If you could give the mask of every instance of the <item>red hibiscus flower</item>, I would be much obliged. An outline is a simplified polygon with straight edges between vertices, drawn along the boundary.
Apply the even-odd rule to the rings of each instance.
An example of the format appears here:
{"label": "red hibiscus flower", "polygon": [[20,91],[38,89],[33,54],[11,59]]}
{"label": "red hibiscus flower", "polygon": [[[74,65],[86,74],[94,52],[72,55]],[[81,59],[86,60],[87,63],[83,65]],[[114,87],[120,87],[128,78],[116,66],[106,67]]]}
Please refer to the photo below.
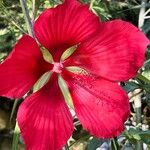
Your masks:
{"label": "red hibiscus flower", "polygon": [[[42,46],[50,52],[53,58],[46,61],[43,57],[40,48],[34,39],[28,35],[24,35],[18,42],[9,56],[0,66],[0,95],[12,98],[20,98],[29,91],[40,77],[46,73],[47,77],[47,83],[37,91],[24,100],[19,109],[17,118],[27,150],[58,150],[63,147],[71,135],[73,130],[73,121],[60,87],[59,80],[64,80],[69,90],[77,116],[85,129],[95,136],[101,138],[110,138],[119,135],[124,129],[124,123],[129,115],[129,103],[127,95],[117,83],[119,81],[125,81],[135,76],[138,70],[143,65],[145,50],[150,41],[135,27],[129,23],[119,20],[104,22],[100,22],[98,18],[89,9],[87,5],[81,4],[75,0],[66,0],[63,4],[59,5],[55,8],[51,8],[44,11],[35,22],[34,27],[35,37]],[[75,52],[65,55],[64,52],[70,52],[70,47]]]}

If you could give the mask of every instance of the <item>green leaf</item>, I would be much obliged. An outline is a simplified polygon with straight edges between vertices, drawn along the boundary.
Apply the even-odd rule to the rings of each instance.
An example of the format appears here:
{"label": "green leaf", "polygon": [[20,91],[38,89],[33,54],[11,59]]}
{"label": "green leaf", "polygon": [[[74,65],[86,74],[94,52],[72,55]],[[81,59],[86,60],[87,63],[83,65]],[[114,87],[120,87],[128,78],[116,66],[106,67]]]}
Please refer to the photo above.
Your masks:
{"label": "green leaf", "polygon": [[148,56],[149,56],[148,53],[149,52],[148,50],[147,55],[148,55],[147,58],[149,58],[149,59],[146,60],[144,64],[144,70],[149,70],[150,72],[150,59]]}
{"label": "green leaf", "polygon": [[106,141],[102,139],[92,138],[94,139],[90,140],[90,142],[89,142],[87,150],[95,150],[99,147],[105,142],[106,142]]}
{"label": "green leaf", "polygon": [[131,129],[127,130],[123,133],[129,141],[135,144],[137,141],[141,140],[141,138],[139,136],[139,129],[129,128]]}
{"label": "green leaf", "polygon": [[142,141],[147,144],[150,144],[150,130],[146,130],[148,131],[141,131],[139,132],[139,136],[140,136]]}
{"label": "green leaf", "polygon": [[126,90],[128,93],[135,90],[136,89],[140,88],[140,86],[134,82],[130,81],[132,82],[129,81],[128,83],[127,81],[125,86],[123,86],[124,90]]}
{"label": "green leaf", "polygon": [[150,33],[150,20],[148,19],[145,23],[143,27],[143,31],[147,34],[149,31]]}
{"label": "green leaf", "polygon": [[142,74],[138,74],[138,76],[136,78],[141,80],[146,83],[150,84],[150,79],[149,79],[143,75]]}
{"label": "green leaf", "polygon": [[135,140],[141,140],[141,138],[138,134],[134,134],[133,137]]}
{"label": "green leaf", "polygon": [[134,142],[142,140],[140,141],[142,141],[147,144],[150,144],[150,130],[144,131],[139,130],[138,128],[136,129],[130,128],[130,129],[125,131],[124,134],[130,141],[134,143]]}
{"label": "green leaf", "polygon": [[150,70],[146,70],[141,74],[148,79],[150,79]]}

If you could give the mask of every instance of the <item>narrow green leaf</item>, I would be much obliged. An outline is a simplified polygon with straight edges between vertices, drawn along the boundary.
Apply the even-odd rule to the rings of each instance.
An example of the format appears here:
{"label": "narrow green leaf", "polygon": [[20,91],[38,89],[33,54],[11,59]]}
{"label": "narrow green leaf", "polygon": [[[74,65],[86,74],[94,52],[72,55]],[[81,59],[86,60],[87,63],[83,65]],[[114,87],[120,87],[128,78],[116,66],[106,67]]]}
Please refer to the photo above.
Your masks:
{"label": "narrow green leaf", "polygon": [[98,139],[94,137],[92,138],[94,139],[90,140],[89,144],[88,142],[87,150],[95,150],[99,147],[105,142],[108,141],[103,139]]}
{"label": "narrow green leaf", "polygon": [[69,90],[67,85],[65,81],[60,74],[58,77],[58,83],[62,93],[67,104],[72,108],[73,108],[73,103]]}
{"label": "narrow green leaf", "polygon": [[137,74],[139,75],[135,78],[137,78],[141,80],[146,83],[150,84],[150,80],[143,75],[141,74]]}
{"label": "narrow green leaf", "polygon": [[124,90],[129,93],[130,92],[134,91],[136,89],[140,88],[140,87],[137,83],[130,81],[125,83],[127,84],[124,86],[123,87]]}
{"label": "narrow green leaf", "polygon": [[148,131],[141,131],[139,132],[139,136],[140,136],[142,141],[145,143],[150,145],[150,130],[146,130]]}
{"label": "narrow green leaf", "polygon": [[148,79],[150,82],[149,78],[150,80],[150,70],[146,70],[141,74]]}

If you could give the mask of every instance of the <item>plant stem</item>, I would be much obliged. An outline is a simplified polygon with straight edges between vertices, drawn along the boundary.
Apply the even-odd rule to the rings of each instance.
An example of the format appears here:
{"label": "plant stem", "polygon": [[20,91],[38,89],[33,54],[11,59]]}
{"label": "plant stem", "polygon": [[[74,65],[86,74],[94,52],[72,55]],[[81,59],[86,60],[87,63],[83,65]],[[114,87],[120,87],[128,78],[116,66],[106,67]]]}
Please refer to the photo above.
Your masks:
{"label": "plant stem", "polygon": [[150,11],[150,9],[148,9],[144,14],[145,17]]}
{"label": "plant stem", "polygon": [[139,14],[138,26],[141,31],[144,24],[144,22],[145,18],[144,20],[146,7],[147,1],[148,0],[142,0],[141,2],[141,6]]}
{"label": "plant stem", "polygon": [[14,132],[13,137],[12,150],[18,150],[18,146],[19,138],[20,131],[17,121],[16,123]]}
{"label": "plant stem", "polygon": [[32,26],[34,23],[34,21],[36,17],[38,9],[38,7],[36,3],[36,0],[32,0],[32,17],[31,15]]}
{"label": "plant stem", "polygon": [[150,16],[145,16],[144,19],[150,19]]}
{"label": "plant stem", "polygon": [[[138,95],[134,97],[135,112],[136,114],[136,125],[140,124],[142,122],[141,115],[142,115],[141,110],[141,94],[138,94]],[[137,141],[136,144],[136,150],[143,150],[143,143],[141,141]],[[142,90],[138,89],[134,92],[138,93]]]}
{"label": "plant stem", "polygon": [[90,10],[92,10],[93,6],[95,0],[91,0],[90,3],[90,8],[89,6]]}
{"label": "plant stem", "polygon": [[112,141],[112,147],[111,145],[112,149],[113,150],[119,150],[117,141],[116,140],[118,139],[114,138],[110,141]]}
{"label": "plant stem", "polygon": [[36,9],[35,4],[35,0],[32,0],[32,23],[34,21]]}
{"label": "plant stem", "polygon": [[11,113],[10,118],[9,122],[10,121],[11,122],[14,115],[16,111],[17,106],[19,101],[18,99],[15,99]]}
{"label": "plant stem", "polygon": [[66,144],[65,149],[65,150],[69,150],[69,148],[68,144]]}
{"label": "plant stem", "polygon": [[[141,6],[139,14],[138,26],[141,31],[144,24],[145,19],[144,16],[145,18],[145,13],[147,2],[147,0],[141,0]],[[142,115],[141,112],[141,96],[139,96],[141,95],[137,96],[136,100],[134,102],[135,106],[136,118],[136,123],[137,125],[141,123],[142,122],[141,115]],[[141,141],[137,141],[136,146],[136,150],[143,150],[143,143]]]}
{"label": "plant stem", "polygon": [[27,27],[28,32],[30,36],[34,37],[34,34],[32,24],[31,19],[29,15],[29,11],[27,7],[26,0],[20,0],[20,2],[24,16]]}

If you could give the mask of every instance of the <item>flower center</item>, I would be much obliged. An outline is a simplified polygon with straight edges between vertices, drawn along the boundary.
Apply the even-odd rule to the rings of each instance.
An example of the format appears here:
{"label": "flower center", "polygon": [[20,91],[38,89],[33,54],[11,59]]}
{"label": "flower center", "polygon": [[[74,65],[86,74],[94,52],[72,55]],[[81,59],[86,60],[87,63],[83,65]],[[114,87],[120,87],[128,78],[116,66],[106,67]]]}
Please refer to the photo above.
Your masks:
{"label": "flower center", "polygon": [[53,68],[52,71],[57,73],[61,73],[63,68],[63,64],[60,62],[54,62],[53,64]]}

